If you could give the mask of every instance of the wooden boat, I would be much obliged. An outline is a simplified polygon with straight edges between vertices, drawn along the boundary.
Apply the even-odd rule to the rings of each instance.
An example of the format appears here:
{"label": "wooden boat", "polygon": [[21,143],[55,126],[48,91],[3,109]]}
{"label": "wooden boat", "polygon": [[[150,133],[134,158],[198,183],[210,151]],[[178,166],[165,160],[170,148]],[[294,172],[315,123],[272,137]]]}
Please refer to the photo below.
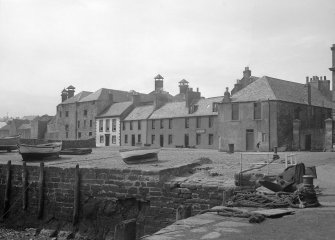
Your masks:
{"label": "wooden boat", "polygon": [[9,152],[13,150],[17,149],[17,145],[19,142],[19,140],[20,136],[18,135],[14,136],[12,136],[0,138],[0,150],[7,150],[5,151]]}
{"label": "wooden boat", "polygon": [[142,147],[142,148],[122,149],[119,150],[121,156],[124,162],[128,164],[137,164],[150,162],[154,162],[158,161],[158,154],[160,150],[160,148],[150,148]]}
{"label": "wooden boat", "polygon": [[51,159],[58,158],[62,147],[62,142],[52,142],[54,143],[39,144],[35,145],[23,144],[18,144],[19,153],[21,154],[24,161],[32,160],[36,160]]}
{"label": "wooden boat", "polygon": [[83,155],[92,153],[92,149],[90,148],[66,148],[68,149],[64,149],[60,151],[60,155]]}

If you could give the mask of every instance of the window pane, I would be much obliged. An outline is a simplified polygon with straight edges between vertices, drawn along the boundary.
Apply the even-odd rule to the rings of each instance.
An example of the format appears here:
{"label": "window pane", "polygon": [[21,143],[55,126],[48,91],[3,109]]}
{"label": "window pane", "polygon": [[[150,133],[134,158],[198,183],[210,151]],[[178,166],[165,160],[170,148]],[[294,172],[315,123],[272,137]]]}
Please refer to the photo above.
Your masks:
{"label": "window pane", "polygon": [[237,103],[233,103],[232,106],[232,120],[239,120],[239,104]]}

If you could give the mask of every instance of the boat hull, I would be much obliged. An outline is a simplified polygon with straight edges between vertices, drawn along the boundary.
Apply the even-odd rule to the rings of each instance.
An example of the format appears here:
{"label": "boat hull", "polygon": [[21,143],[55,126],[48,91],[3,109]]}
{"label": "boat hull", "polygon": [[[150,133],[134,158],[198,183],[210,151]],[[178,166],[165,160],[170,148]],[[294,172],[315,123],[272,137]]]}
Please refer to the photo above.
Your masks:
{"label": "boat hull", "polygon": [[120,149],[120,154],[124,162],[128,164],[137,164],[150,162],[154,162],[158,161],[158,152],[159,154],[160,149],[134,149],[127,151],[128,150],[122,151]]}
{"label": "boat hull", "polygon": [[19,153],[21,154],[24,161],[33,160],[54,159],[58,158],[62,147],[62,143],[58,143],[53,143],[34,145],[21,144],[17,147],[19,147]]}
{"label": "boat hull", "polygon": [[5,150],[9,152],[12,150],[13,150],[17,149],[17,145],[19,141],[19,136],[11,136],[13,137],[8,137],[0,138],[0,150]]}

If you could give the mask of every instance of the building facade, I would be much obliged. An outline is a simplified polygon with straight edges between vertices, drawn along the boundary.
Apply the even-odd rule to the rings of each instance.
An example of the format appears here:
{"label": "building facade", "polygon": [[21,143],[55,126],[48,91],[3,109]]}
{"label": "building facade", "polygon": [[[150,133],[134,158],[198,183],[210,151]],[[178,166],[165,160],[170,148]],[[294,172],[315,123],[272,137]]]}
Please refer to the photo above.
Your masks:
{"label": "building facade", "polygon": [[219,150],[224,151],[228,151],[231,145],[237,151],[254,151],[258,150],[257,144],[260,151],[272,151],[274,147],[284,150],[322,150],[330,144],[326,137],[328,131],[326,125],[327,119],[331,117],[332,105],[324,94],[316,88],[312,86],[309,81],[304,84],[286,81],[265,76],[256,80],[244,88],[232,95],[227,91],[223,100],[219,105],[219,113],[218,117],[219,125]]}

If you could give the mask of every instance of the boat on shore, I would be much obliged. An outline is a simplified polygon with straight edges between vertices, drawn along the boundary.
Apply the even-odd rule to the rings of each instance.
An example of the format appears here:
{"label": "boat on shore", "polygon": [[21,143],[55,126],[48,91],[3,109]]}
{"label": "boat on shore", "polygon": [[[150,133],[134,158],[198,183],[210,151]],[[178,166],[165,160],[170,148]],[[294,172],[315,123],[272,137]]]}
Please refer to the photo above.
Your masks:
{"label": "boat on shore", "polygon": [[60,155],[82,155],[91,154],[92,152],[92,148],[66,148],[68,149],[64,149],[60,151]]}
{"label": "boat on shore", "polygon": [[54,143],[39,144],[35,145],[23,144],[18,144],[19,153],[22,155],[23,161],[36,160],[50,159],[54,159],[59,158],[59,155],[62,148],[62,142],[52,142]]}
{"label": "boat on shore", "polygon": [[119,152],[123,160],[126,164],[137,164],[150,162],[154,162],[158,161],[158,154],[160,150],[160,148],[149,148],[144,147],[140,148],[122,149],[120,149]]}
{"label": "boat on shore", "polygon": [[17,146],[19,142],[20,136],[21,135],[18,135],[14,136],[4,137],[0,138],[0,150],[4,150],[8,152],[12,152],[10,151],[17,149]]}

